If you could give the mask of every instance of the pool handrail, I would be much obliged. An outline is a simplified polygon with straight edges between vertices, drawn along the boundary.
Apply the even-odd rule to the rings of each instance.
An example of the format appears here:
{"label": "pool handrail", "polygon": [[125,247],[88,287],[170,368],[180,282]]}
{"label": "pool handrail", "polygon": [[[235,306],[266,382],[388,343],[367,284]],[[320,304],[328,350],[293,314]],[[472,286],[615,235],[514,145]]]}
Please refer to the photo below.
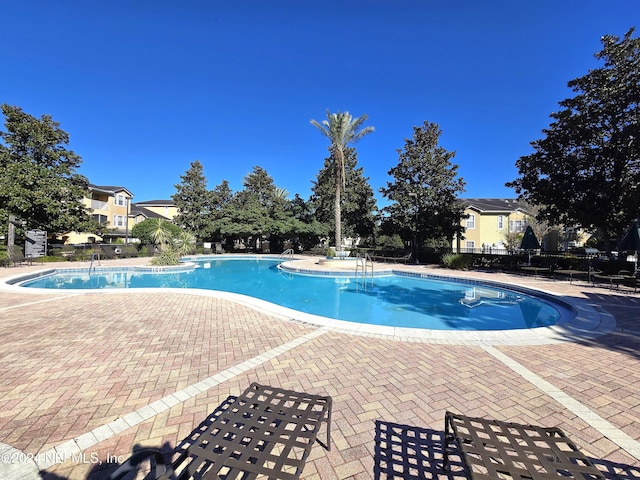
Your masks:
{"label": "pool handrail", "polygon": [[91,254],[91,256],[89,268],[89,276],[91,273],[92,265],[95,273],[95,266],[93,266],[94,260],[95,259],[99,260],[98,261],[98,266],[101,266],[100,261],[100,254],[99,252],[95,252]]}
{"label": "pool handrail", "polygon": [[278,258],[280,259],[293,260],[294,252],[293,248],[288,248],[290,249],[287,249],[280,254]]}

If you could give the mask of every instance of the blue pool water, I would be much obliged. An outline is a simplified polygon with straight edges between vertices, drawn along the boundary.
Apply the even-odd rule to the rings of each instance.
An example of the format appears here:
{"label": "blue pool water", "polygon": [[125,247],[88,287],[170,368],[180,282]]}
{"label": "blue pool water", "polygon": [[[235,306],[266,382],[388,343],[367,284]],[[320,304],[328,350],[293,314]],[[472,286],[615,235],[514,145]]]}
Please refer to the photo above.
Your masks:
{"label": "blue pool water", "polygon": [[395,275],[374,278],[373,283],[362,287],[362,282],[352,278],[338,277],[295,275],[278,270],[279,261],[259,259],[208,259],[196,262],[199,266],[195,270],[169,273],[152,273],[129,270],[98,272],[57,273],[25,282],[21,286],[37,288],[75,289],[143,288],[156,287],[209,289],[243,294],[296,310],[335,319],[379,325],[444,330],[499,330],[533,328],[553,325],[570,312],[565,308],[519,292],[482,285]]}

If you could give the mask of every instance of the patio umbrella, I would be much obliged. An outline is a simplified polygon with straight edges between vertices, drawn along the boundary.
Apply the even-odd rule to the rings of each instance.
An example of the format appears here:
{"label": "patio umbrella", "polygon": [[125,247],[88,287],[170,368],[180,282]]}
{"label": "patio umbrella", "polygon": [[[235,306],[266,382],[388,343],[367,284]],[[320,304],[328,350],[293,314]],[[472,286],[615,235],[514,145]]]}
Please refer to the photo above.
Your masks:
{"label": "patio umbrella", "polygon": [[640,251],[640,223],[638,219],[635,219],[623,237],[619,244],[619,251],[635,251],[635,261],[634,270],[637,271],[637,263],[638,251]]}
{"label": "patio umbrella", "polygon": [[535,235],[531,226],[527,226],[522,239],[521,243],[520,248],[528,251],[529,255],[529,265],[531,262],[531,251],[540,249],[541,247],[539,242]]}

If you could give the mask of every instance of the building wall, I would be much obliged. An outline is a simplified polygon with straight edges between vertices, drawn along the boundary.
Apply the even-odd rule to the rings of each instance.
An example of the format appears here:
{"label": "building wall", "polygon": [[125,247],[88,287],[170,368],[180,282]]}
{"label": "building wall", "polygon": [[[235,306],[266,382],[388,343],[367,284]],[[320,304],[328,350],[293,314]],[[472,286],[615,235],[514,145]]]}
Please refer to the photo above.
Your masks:
{"label": "building wall", "polygon": [[101,190],[91,190],[90,197],[85,197],[83,200],[84,205],[91,211],[91,216],[97,220],[102,224],[108,223],[108,227],[109,233],[105,234],[104,238],[92,233],[80,232],[69,232],[61,236],[65,244],[93,243],[103,241],[110,237],[121,237],[124,239],[127,233],[131,231],[131,219],[128,219],[129,205],[133,196],[129,194],[126,190],[109,193]]}
{"label": "building wall", "polygon": [[145,208],[155,213],[163,216],[170,220],[174,219],[178,214],[178,208],[173,205],[156,205],[140,203],[136,203],[136,204]]}
{"label": "building wall", "polygon": [[462,220],[461,225],[465,227],[464,239],[454,239],[452,247],[455,250],[459,247],[461,251],[472,251],[478,252],[486,251],[490,248],[495,249],[502,249],[506,248],[506,236],[511,232],[523,232],[526,227],[526,216],[522,211],[518,210],[510,212],[482,212],[471,208],[467,208],[464,213],[470,216],[468,219]]}

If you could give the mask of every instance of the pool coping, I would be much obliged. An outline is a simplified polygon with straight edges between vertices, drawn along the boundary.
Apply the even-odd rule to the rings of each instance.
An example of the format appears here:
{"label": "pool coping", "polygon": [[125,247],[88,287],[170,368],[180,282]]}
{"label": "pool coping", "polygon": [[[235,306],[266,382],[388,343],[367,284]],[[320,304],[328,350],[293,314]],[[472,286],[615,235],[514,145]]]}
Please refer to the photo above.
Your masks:
{"label": "pool coping", "polygon": [[[214,290],[170,288],[102,289],[58,289],[22,288],[17,283],[40,276],[62,272],[69,273],[86,270],[80,268],[49,268],[4,278],[0,282],[0,290],[23,294],[71,295],[94,294],[137,294],[156,293],[195,294],[230,301],[284,320],[346,334],[375,337],[394,340],[438,344],[463,345],[537,345],[590,339],[612,332],[616,326],[615,318],[609,314],[596,311],[585,301],[558,295],[544,289],[504,283],[500,281],[421,272],[413,272],[386,267],[377,271],[377,275],[396,275],[461,282],[469,284],[494,286],[537,296],[566,306],[574,311],[575,315],[572,319],[547,327],[507,330],[436,330],[376,325],[339,320],[298,311],[246,295]],[[289,266],[289,273],[324,276],[353,277],[355,273],[336,270],[316,270]],[[163,273],[148,266],[137,267],[123,266],[119,267],[98,267],[101,272],[130,270]],[[214,257],[199,257],[205,259],[249,258],[247,256],[237,257],[219,255]],[[261,259],[280,259],[273,256],[255,256]],[[299,261],[293,260],[280,264],[286,268],[286,263]]]}

